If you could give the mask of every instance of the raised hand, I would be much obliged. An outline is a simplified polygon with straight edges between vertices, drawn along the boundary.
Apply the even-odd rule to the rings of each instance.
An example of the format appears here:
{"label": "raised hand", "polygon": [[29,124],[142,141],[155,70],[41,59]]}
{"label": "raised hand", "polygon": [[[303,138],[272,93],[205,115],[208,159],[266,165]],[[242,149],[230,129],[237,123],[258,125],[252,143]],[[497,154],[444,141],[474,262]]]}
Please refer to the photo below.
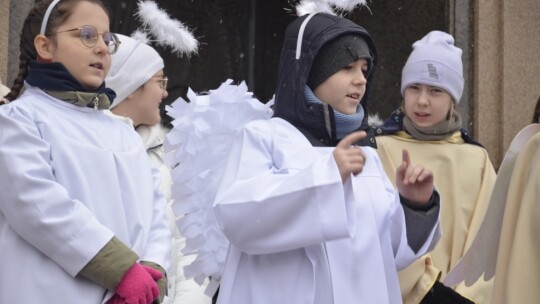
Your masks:
{"label": "raised hand", "polygon": [[416,204],[420,207],[426,205],[429,201],[433,192],[433,184],[434,180],[433,173],[428,169],[420,165],[415,165],[411,164],[410,157],[408,151],[404,149],[402,153],[402,164],[396,169],[396,183],[399,193],[411,203]]}
{"label": "raised hand", "polygon": [[333,156],[335,160],[342,179],[343,183],[349,178],[350,174],[359,175],[357,174],[361,173],[364,166],[366,157],[364,153],[361,148],[357,146],[353,146],[354,143],[366,137],[366,132],[362,131],[358,131],[350,134],[345,137],[338,143],[333,152]]}

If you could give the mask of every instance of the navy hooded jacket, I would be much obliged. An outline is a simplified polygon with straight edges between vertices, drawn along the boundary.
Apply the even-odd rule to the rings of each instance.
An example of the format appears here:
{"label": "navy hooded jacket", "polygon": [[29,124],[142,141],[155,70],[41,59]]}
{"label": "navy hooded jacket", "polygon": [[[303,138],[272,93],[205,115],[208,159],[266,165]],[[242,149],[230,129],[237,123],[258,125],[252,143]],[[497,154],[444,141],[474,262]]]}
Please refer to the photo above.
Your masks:
{"label": "navy hooded jacket", "polygon": [[[304,95],[304,89],[314,60],[321,47],[330,41],[344,34],[357,34],[364,39],[370,50],[372,61],[367,79],[366,91],[361,101],[361,105],[364,109],[365,116],[360,129],[368,131],[368,136],[357,144],[375,146],[374,131],[368,127],[369,99],[372,88],[372,83],[378,60],[377,52],[372,38],[366,30],[352,21],[332,15],[323,13],[312,15],[305,15],[292,22],[286,29],[279,67],[274,109],[274,117],[279,117],[289,122],[301,131],[313,145],[333,146],[337,144],[335,123],[333,110],[329,105],[325,114],[325,107],[321,104],[308,103]],[[306,24],[299,42],[299,37],[304,20],[312,16]]]}

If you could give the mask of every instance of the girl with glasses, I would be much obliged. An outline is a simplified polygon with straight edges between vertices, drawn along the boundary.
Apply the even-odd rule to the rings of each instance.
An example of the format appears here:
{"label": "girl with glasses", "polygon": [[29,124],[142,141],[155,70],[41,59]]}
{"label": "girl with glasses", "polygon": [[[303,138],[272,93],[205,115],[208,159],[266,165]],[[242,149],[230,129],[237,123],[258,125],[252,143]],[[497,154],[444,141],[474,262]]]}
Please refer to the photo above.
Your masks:
{"label": "girl with glasses", "polygon": [[136,131],[141,137],[152,167],[158,170],[160,174],[160,188],[167,202],[167,212],[169,227],[173,235],[172,244],[171,267],[167,273],[169,282],[168,297],[173,303],[210,304],[212,299],[204,294],[205,285],[201,286],[192,279],[187,280],[184,275],[183,266],[188,265],[195,259],[194,255],[186,256],[180,251],[184,248],[185,240],[176,227],[175,218],[172,210],[171,189],[172,179],[170,169],[164,162],[163,142],[167,129],[160,125],[161,120],[159,106],[163,99],[168,96],[167,87],[168,78],[164,74],[164,61],[155,49],[144,42],[124,35],[117,34],[122,47],[112,57],[111,69],[106,79],[107,86],[116,92],[117,96],[111,107],[109,114],[125,123]]}
{"label": "girl with glasses", "polygon": [[20,48],[20,71],[6,99],[13,101],[0,107],[0,182],[4,189],[0,194],[0,303],[151,303],[160,302],[163,296],[158,287],[166,277],[164,269],[168,268],[170,252],[170,232],[167,226],[165,211],[166,205],[158,185],[158,177],[153,175],[139,137],[130,127],[104,113],[117,95],[103,83],[111,65],[111,55],[119,48],[119,41],[109,31],[109,16],[100,0],[45,0],[37,3],[28,14],[22,29]]}

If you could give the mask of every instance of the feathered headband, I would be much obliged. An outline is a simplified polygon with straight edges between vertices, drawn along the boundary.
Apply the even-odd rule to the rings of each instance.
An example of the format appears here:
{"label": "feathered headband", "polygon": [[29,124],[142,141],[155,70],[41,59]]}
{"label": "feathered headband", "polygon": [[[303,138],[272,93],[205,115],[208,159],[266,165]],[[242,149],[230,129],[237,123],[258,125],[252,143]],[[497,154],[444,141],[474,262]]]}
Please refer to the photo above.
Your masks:
{"label": "feathered headband", "polygon": [[295,6],[296,10],[296,13],[299,17],[307,14],[318,13],[327,13],[335,15],[340,14],[344,12],[351,11],[358,6],[367,6],[366,0],[301,0],[299,4]]}
{"label": "feathered headband", "polygon": [[[173,53],[180,55],[189,55],[192,53],[197,53],[199,43],[194,37],[191,31],[183,24],[177,20],[171,18],[164,10],[160,9],[154,1],[140,1],[138,4],[138,10],[136,15],[142,23],[144,28],[148,31],[150,35],[154,37],[156,42],[161,45],[170,47]],[[141,31],[136,31],[132,36],[134,39],[147,37]],[[149,40],[146,38],[146,43]]]}

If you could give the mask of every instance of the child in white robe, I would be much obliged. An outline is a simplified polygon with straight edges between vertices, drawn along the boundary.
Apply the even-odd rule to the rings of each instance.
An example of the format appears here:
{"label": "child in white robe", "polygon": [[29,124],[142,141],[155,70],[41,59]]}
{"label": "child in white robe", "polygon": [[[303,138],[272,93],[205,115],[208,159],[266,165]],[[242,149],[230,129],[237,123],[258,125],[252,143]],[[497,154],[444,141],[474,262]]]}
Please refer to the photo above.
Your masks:
{"label": "child in white robe", "polygon": [[233,143],[214,206],[218,221],[231,244],[220,286],[218,304],[304,303],[308,304],[381,303],[401,303],[397,271],[432,249],[440,236],[438,220],[440,206],[437,192],[433,188],[433,176],[428,169],[411,164],[407,151],[403,151],[403,162],[397,173],[397,192],[385,174],[376,152],[369,145],[374,143],[372,132],[359,131],[367,125],[369,93],[378,58],[374,43],[367,31],[347,19],[327,14],[311,14],[296,19],[287,28],[281,57],[273,119],[249,122]]}
{"label": "child in white robe", "polygon": [[[160,173],[160,188],[167,202],[166,212],[172,236],[171,268],[167,271],[168,286],[167,291],[169,303],[174,304],[210,304],[212,299],[204,293],[205,284],[199,285],[192,279],[185,278],[183,267],[189,264],[195,259],[195,255],[184,255],[181,250],[185,247],[185,237],[181,235],[176,226],[176,218],[172,209],[171,188],[172,180],[170,167],[165,164],[163,147],[164,139],[169,129],[162,126],[159,108],[160,103],[168,96],[167,87],[168,78],[164,74],[164,61],[157,51],[143,41],[123,35],[117,34],[122,46],[112,57],[112,63],[111,70],[106,79],[107,86],[115,91],[117,95],[108,112],[116,118],[126,123],[140,135],[150,160],[150,165]],[[176,187],[182,187],[181,183]]]}
{"label": "child in white robe", "polygon": [[111,64],[111,55],[117,51],[119,43],[115,35],[109,32],[109,18],[102,2],[98,0],[46,0],[35,3],[24,23],[21,36],[20,71],[7,98],[11,102],[0,107],[0,183],[3,187],[0,196],[0,303],[73,303],[92,304],[147,303],[160,302],[164,295],[160,294],[157,282],[166,279],[164,269],[168,268],[171,238],[165,214],[165,201],[159,191],[158,178],[152,174],[145,151],[137,134],[129,126],[103,113],[114,99],[115,93],[104,85],[104,81]]}

